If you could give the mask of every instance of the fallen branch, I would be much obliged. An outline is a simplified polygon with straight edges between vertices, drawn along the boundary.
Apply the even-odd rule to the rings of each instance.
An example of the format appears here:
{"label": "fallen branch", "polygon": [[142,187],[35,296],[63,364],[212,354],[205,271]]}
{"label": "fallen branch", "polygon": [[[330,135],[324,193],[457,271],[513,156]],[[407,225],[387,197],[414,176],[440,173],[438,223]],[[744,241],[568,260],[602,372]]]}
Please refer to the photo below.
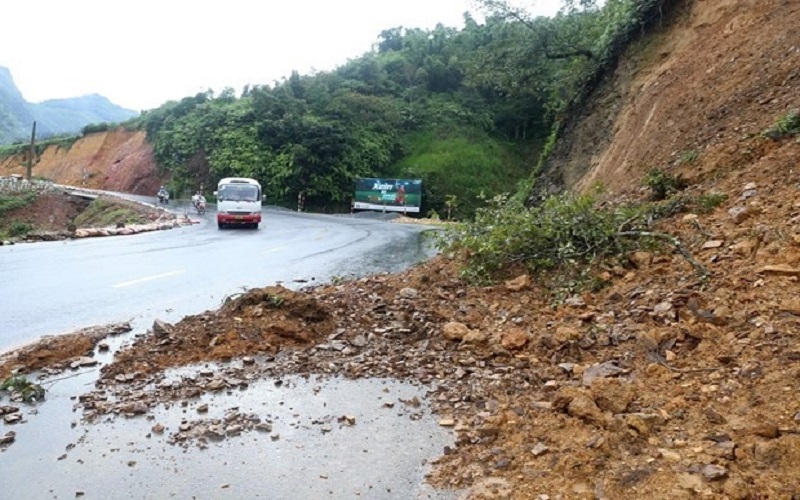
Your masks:
{"label": "fallen branch", "polygon": [[653,238],[667,241],[675,248],[702,278],[707,277],[710,273],[705,267],[698,263],[680,242],[678,239],[668,234],[649,231],[623,231],[617,234],[624,237]]}

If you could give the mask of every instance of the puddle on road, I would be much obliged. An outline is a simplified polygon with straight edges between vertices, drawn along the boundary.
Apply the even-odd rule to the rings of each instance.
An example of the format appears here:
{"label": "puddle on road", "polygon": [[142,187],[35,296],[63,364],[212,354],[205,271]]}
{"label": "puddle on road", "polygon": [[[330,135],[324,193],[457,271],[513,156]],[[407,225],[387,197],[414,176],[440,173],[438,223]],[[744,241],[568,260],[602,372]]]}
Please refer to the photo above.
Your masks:
{"label": "puddle on road", "polygon": [[[205,394],[183,406],[179,402],[168,409],[161,407],[152,411],[153,419],[119,417],[88,425],[80,422],[80,410],[73,410],[76,395],[92,390],[97,370],[57,382],[48,390],[48,400],[37,407],[38,414],[31,414],[32,407],[24,407],[27,423],[14,426],[18,440],[0,455],[2,497],[20,499],[73,498],[81,491],[84,498],[165,498],[372,499],[454,499],[456,493],[432,489],[423,482],[428,462],[441,455],[444,446],[453,444],[452,430],[440,427],[424,402],[424,388],[387,379],[360,379],[283,377],[280,387],[272,379],[251,383],[248,389],[220,395]],[[273,424],[271,433],[252,431],[217,442],[208,441],[206,450],[198,448],[196,440],[185,445],[167,443],[170,435],[178,430],[181,422],[223,417],[227,410],[236,407],[240,413],[253,413]],[[356,417],[354,426],[343,425],[336,419],[344,415]],[[424,404],[418,409],[400,402],[418,397]],[[150,431],[157,422],[167,428],[160,436]],[[197,406],[208,403],[208,414],[198,414]]]}

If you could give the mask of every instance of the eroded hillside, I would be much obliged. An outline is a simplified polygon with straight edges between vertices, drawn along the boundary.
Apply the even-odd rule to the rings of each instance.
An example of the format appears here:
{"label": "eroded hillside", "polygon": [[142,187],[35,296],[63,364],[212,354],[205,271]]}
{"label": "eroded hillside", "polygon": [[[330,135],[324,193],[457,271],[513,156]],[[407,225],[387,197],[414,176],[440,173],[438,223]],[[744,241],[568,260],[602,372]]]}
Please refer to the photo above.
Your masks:
{"label": "eroded hillside", "polygon": [[[161,182],[157,173],[152,145],[147,142],[145,132],[133,132],[119,128],[111,131],[93,133],[77,140],[71,147],[67,148],[53,145],[46,148],[33,170],[33,176],[42,177],[57,183],[89,188],[149,195],[153,195],[158,189]],[[0,158],[0,176],[7,176],[13,174],[25,174],[22,156]]]}
{"label": "eroded hillside", "polygon": [[800,107],[800,3],[789,0],[688,0],[679,3],[676,10],[665,15],[662,26],[633,45],[621,60],[616,71],[603,82],[582,113],[573,117],[546,168],[548,175],[566,186],[584,189],[599,183],[616,193],[638,188],[648,169],[675,166],[690,177],[698,180],[713,170],[731,168],[748,161],[748,139],[764,130],[780,116]]}

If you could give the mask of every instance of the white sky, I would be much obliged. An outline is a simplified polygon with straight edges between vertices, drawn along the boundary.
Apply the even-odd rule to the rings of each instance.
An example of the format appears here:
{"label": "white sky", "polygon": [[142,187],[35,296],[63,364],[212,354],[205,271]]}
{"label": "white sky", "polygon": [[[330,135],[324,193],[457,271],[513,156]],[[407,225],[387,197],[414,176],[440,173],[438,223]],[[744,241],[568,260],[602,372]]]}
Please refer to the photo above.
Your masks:
{"label": "white sky", "polygon": [[[232,87],[238,96],[246,84],[271,84],[297,70],[302,74],[330,70],[369,51],[382,30],[399,26],[430,29],[440,22],[445,26],[463,28],[463,12],[469,11],[479,21],[482,14],[470,0],[227,0],[220,2],[177,0],[139,0],[124,2],[105,0],[10,0],[2,6],[3,20],[0,35],[0,65],[9,68],[16,84],[26,100],[31,102],[96,93],[123,107],[139,111],[157,107],[169,100],[177,100],[210,89],[218,93],[226,87]],[[561,0],[515,1],[511,4],[524,5],[536,15],[554,15]]]}

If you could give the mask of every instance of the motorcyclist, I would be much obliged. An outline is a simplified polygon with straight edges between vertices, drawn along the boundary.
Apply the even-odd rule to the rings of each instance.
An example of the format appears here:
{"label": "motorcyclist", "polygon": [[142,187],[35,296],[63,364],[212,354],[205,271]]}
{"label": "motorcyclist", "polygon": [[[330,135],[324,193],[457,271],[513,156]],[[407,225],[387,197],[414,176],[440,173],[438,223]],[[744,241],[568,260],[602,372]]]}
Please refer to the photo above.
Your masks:
{"label": "motorcyclist", "polygon": [[206,203],[206,199],[205,198],[200,191],[197,191],[192,197],[192,201],[195,206],[197,206],[201,203],[205,204]]}
{"label": "motorcyclist", "polygon": [[169,193],[167,189],[163,185],[159,187],[158,195],[159,201],[166,204],[168,201],[169,197]]}
{"label": "motorcyclist", "polygon": [[206,199],[199,190],[192,196],[192,203],[195,208],[199,211],[204,211],[206,203]]}

